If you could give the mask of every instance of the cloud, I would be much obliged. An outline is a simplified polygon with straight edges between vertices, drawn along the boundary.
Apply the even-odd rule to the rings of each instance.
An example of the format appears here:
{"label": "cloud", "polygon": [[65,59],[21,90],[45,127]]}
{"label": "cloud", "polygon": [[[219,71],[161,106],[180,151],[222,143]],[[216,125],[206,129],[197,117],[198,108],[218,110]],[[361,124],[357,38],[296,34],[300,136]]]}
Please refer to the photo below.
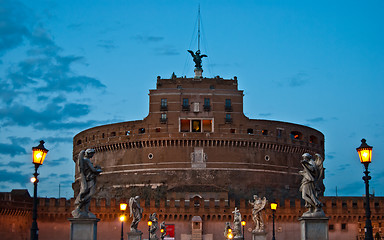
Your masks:
{"label": "cloud", "polygon": [[328,152],[326,155],[326,159],[330,159],[331,160],[335,158],[336,153],[334,152]]}
{"label": "cloud", "polygon": [[291,87],[300,87],[308,83],[309,81],[308,75],[305,73],[298,73],[289,79],[288,80],[288,85]]}
{"label": "cloud", "polygon": [[58,166],[63,164],[64,163],[70,161],[67,158],[63,157],[61,158],[52,160],[44,162],[46,164],[44,165],[51,166]]}
{"label": "cloud", "polygon": [[317,117],[315,118],[305,120],[309,122],[311,123],[315,123],[324,122],[327,121],[322,117]]}
{"label": "cloud", "polygon": [[28,183],[31,176],[29,174],[25,174],[20,171],[10,172],[6,170],[2,169],[4,170],[0,170],[0,182],[6,182],[19,183],[22,187],[26,187],[26,183]]}
{"label": "cloud", "polygon": [[343,186],[338,186],[338,189],[339,195],[357,195],[358,192],[360,188],[361,190],[361,185],[362,185],[360,181],[355,181]]}
{"label": "cloud", "polygon": [[30,16],[27,12],[26,7],[18,1],[6,0],[1,0],[0,3],[0,37],[0,56],[8,51],[21,45],[24,41],[24,39],[29,38],[31,34],[26,24]]}
{"label": "cloud", "polygon": [[131,38],[141,43],[145,43],[158,42],[163,41],[164,38],[159,36],[146,36],[138,34]]}
{"label": "cloud", "polygon": [[337,167],[336,172],[344,171],[345,170],[352,165],[348,164],[343,164],[338,166]]}
{"label": "cloud", "polygon": [[165,46],[164,46],[157,48],[154,49],[156,55],[162,55],[169,56],[178,55],[180,54],[173,46],[167,45]]}
{"label": "cloud", "polygon": [[62,178],[72,178],[72,175],[70,174],[60,174],[59,177]]}
{"label": "cloud", "polygon": [[49,144],[60,143],[72,143],[73,139],[72,137],[48,137],[44,139],[47,140],[45,141],[51,143]]}
{"label": "cloud", "polygon": [[12,144],[8,144],[0,143],[0,154],[5,155],[10,155],[12,157],[22,154],[26,154],[26,150],[22,147],[18,145]]}
{"label": "cloud", "polygon": [[99,40],[99,42],[97,46],[103,48],[107,50],[111,50],[116,48],[116,44],[115,46],[114,41],[110,40]]}

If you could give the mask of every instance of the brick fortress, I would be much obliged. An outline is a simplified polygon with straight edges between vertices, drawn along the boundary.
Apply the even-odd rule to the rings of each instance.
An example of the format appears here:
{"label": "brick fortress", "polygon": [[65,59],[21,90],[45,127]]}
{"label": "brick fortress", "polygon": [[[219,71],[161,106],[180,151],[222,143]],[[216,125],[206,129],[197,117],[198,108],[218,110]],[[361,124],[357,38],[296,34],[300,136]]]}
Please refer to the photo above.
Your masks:
{"label": "brick fortress", "polygon": [[[300,239],[300,227],[298,219],[305,210],[298,190],[301,178],[298,173],[302,168],[300,163],[301,155],[306,152],[312,154],[319,153],[324,156],[324,135],[313,128],[286,122],[250,119],[243,114],[243,91],[238,90],[238,79],[203,78],[198,71],[194,78],[177,77],[173,74],[170,79],[157,78],[156,89],[150,90],[149,113],[145,119],[100,126],[85,130],[74,137],[73,158],[76,165],[78,153],[83,149],[94,148],[96,153],[92,161],[103,168],[103,172],[98,179],[97,192],[91,203],[91,210],[101,220],[98,224],[98,239],[116,239],[120,237],[119,202],[127,202],[130,196],[141,195],[141,205],[144,209],[143,218],[139,225],[145,240],[148,236],[146,221],[151,213],[156,212],[160,222],[164,221],[175,227],[175,239],[182,240],[198,239],[211,240],[223,239],[224,223],[233,221],[233,211],[235,207],[239,208],[243,218],[247,222],[245,239],[250,239],[253,226],[251,214],[252,207],[248,202],[255,193],[277,202],[276,235],[278,239]],[[329,218],[329,239],[364,239],[364,197],[322,197],[325,213]],[[0,233],[3,239],[28,239],[31,222],[32,200],[27,191],[15,190],[9,193],[0,193]],[[69,220],[74,206],[74,199],[39,198],[38,219],[40,239],[69,239]],[[371,205],[374,234],[382,230],[384,197],[373,197]],[[267,232],[267,239],[271,239],[272,213],[268,205],[264,213]],[[79,188],[77,171],[73,185],[75,196]],[[125,225],[125,233],[129,229],[130,219]]]}

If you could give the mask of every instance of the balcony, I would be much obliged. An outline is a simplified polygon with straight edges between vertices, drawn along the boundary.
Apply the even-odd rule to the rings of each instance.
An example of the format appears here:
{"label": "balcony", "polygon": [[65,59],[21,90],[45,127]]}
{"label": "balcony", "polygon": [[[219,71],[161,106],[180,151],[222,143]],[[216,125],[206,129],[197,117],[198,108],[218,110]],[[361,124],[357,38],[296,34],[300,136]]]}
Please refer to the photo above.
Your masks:
{"label": "balcony", "polygon": [[167,118],[160,118],[160,123],[165,124],[167,123]]}
{"label": "balcony", "polygon": [[167,105],[163,105],[160,107],[160,111],[168,111],[168,106]]}
{"label": "balcony", "polygon": [[232,112],[233,110],[232,111],[232,106],[230,105],[226,105],[225,107],[225,111],[228,112]]}
{"label": "balcony", "polygon": [[182,111],[190,111],[190,105],[182,105]]}
{"label": "balcony", "polygon": [[225,123],[232,123],[232,118],[225,118]]}
{"label": "balcony", "polygon": [[211,106],[209,105],[204,105],[203,107],[204,111],[210,111],[211,110]]}

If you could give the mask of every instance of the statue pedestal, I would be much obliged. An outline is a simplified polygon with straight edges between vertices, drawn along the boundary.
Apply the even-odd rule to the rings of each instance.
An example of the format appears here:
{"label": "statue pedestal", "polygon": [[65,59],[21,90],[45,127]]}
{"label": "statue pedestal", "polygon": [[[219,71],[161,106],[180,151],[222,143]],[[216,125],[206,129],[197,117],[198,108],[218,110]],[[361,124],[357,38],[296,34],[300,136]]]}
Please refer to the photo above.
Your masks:
{"label": "statue pedestal", "polygon": [[128,232],[128,240],[142,240],[142,234],[144,234],[140,231],[136,232]]}
{"label": "statue pedestal", "polygon": [[329,240],[328,229],[328,222],[329,218],[327,217],[300,217],[299,219],[301,227],[301,240]]}
{"label": "statue pedestal", "polygon": [[264,240],[268,239],[266,237],[267,233],[264,231],[262,232],[252,232],[252,240]]}
{"label": "statue pedestal", "polygon": [[72,218],[68,219],[71,223],[70,240],[97,240],[97,222],[101,220],[100,219],[94,218]]}

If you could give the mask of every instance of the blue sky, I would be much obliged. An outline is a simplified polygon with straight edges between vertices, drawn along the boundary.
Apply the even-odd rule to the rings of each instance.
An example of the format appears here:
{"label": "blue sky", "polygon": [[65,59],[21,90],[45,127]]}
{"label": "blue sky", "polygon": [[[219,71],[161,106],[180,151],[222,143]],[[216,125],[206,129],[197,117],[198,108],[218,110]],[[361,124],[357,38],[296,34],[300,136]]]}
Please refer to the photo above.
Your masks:
{"label": "blue sky", "polygon": [[156,77],[169,78],[174,71],[177,76],[193,76],[193,63],[186,49],[197,50],[196,34],[197,9],[200,2],[202,18],[202,52],[209,56],[203,60],[204,76],[238,77],[240,89],[244,90],[244,112],[249,118],[286,121],[310,126],[324,133],[326,140],[325,166],[326,170],[326,195],[333,196],[337,187],[339,196],[360,196],[364,194],[363,167],[359,162],[355,148],[359,146],[361,138],[366,138],[368,144],[373,145],[373,162],[370,167],[372,177],[371,188],[377,195],[384,196],[384,125],[383,98],[384,82],[384,1],[378,1],[213,1],[177,1],[155,0],[139,1],[117,0],[112,1],[58,0],[0,0],[0,191],[10,191],[14,188],[28,188],[32,194],[32,185],[28,180],[32,176],[31,149],[43,138],[49,151],[45,163],[40,169],[39,196],[58,197],[60,183],[62,196],[71,197],[74,167],[72,159],[72,139],[75,134],[90,127],[115,122],[143,119],[148,113],[148,89],[155,89]]}

